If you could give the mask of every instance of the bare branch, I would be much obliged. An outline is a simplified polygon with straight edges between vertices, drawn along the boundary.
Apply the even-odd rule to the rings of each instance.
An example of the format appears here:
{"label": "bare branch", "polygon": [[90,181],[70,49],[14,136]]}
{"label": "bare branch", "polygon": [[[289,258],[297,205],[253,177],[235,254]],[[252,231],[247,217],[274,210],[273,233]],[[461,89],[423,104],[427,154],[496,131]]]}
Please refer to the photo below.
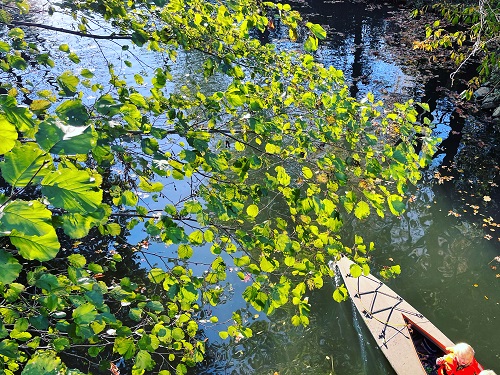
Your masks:
{"label": "bare branch", "polygon": [[62,28],[42,24],[20,21],[12,21],[10,25],[20,26],[24,26],[40,28],[50,30],[56,31],[68,34],[71,34],[83,37],[97,39],[101,39],[114,40],[118,39],[127,40],[131,40],[132,36],[128,34],[119,34],[101,35],[89,34]]}

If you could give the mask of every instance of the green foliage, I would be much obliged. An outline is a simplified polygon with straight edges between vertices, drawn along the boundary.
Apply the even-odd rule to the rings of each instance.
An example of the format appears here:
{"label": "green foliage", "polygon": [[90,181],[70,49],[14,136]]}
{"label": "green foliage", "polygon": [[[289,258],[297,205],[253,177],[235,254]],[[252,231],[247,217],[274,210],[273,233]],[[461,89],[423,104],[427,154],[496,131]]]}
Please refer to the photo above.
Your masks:
{"label": "green foliage", "polygon": [[[236,265],[239,278],[249,283],[242,294],[245,301],[256,310],[269,314],[288,304],[295,312],[291,324],[308,325],[311,307],[308,294],[333,276],[327,262],[343,253],[359,259],[354,274],[367,273],[368,267],[360,258],[374,249],[357,234],[353,241],[342,237],[342,223],[392,213],[400,216],[405,210],[404,195],[408,184],[416,183],[436,147],[428,126],[419,123],[412,101],[386,108],[370,94],[361,102],[349,97],[341,71],[318,64],[310,54],[327,35],[321,26],[306,22],[304,51],[283,53],[255,39],[256,31],[267,28],[266,10],[278,11],[293,41],[299,33],[300,16],[287,5],[241,0],[227,4],[193,1],[133,1],[100,0],[63,2],[48,13],[70,12],[80,33],[88,33],[86,13],[103,24],[102,31],[114,27],[114,37],[129,38],[122,48],[157,52],[167,64],[148,72],[135,73],[133,84],[107,63],[107,78],[92,73],[72,50],[70,43],[58,46],[57,55],[31,42],[21,28],[12,26],[0,42],[2,86],[6,93],[0,96],[0,171],[4,184],[0,197],[0,272],[0,317],[0,366],[12,373],[79,373],[62,363],[63,354],[73,354],[110,365],[122,358],[132,375],[159,370],[158,363],[168,363],[170,373],[182,374],[203,360],[205,345],[198,335],[202,307],[220,304],[229,272]],[[160,256],[162,266],[149,264],[147,279],[118,272],[125,257],[114,248],[137,226],[144,231],[145,239],[132,247],[134,254],[145,254],[150,241],[161,242],[171,256]],[[200,83],[173,77],[171,72],[179,53],[205,56],[196,80],[224,77],[220,86],[202,91]],[[29,66],[49,73],[54,86],[36,92],[32,85],[17,86],[16,74]],[[234,311],[231,323],[221,323],[220,338],[235,341],[253,336],[241,315]],[[84,253],[87,244],[106,237],[111,247]],[[176,185],[185,182],[190,188],[188,194],[177,198]],[[342,286],[334,292],[333,299],[340,302],[348,297]],[[193,259],[203,252],[204,273],[199,272],[200,263]],[[26,10],[25,2],[15,2],[21,12]],[[271,217],[268,210],[271,205],[279,207]],[[152,208],[151,201],[165,205],[160,209]],[[29,97],[29,107],[21,103]]]}
{"label": "green foliage", "polygon": [[[432,9],[440,16],[441,20],[436,20],[433,24],[426,27],[426,39],[414,42],[414,48],[431,51],[441,48],[447,50],[450,58],[454,61],[458,68],[452,75],[452,79],[457,71],[466,69],[466,62],[472,58],[477,59],[480,63],[477,71],[478,75],[469,81],[470,88],[463,93],[467,99],[471,99],[473,90],[483,82],[490,79],[497,83],[500,79],[500,58],[498,52],[500,29],[500,0],[488,0],[484,1],[478,1],[476,5],[469,2],[452,3],[445,1],[434,4]],[[428,9],[414,10],[414,17]]]}

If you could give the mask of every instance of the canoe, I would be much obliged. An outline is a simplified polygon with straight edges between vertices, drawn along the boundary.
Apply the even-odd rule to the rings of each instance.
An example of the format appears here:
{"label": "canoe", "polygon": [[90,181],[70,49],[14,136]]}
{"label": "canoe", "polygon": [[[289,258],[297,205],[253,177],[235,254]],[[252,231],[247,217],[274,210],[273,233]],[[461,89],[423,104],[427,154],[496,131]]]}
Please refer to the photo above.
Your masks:
{"label": "canoe", "polygon": [[346,257],[342,258],[333,264],[334,270],[338,271],[342,277],[346,288],[357,310],[383,353],[398,375],[419,375],[436,374],[435,359],[445,354],[445,348],[455,344],[448,338],[424,316],[385,284],[372,275],[353,277],[350,273],[350,268],[354,263]]}

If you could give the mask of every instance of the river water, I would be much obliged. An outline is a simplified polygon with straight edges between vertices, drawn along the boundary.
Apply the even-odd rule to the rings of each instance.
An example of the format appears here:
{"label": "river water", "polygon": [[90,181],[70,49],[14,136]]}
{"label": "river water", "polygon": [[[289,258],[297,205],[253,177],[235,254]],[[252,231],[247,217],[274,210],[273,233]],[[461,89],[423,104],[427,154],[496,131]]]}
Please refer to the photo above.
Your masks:
{"label": "river water", "polygon": [[[387,18],[399,10],[390,6],[338,1],[315,2],[294,4],[313,21],[324,25],[330,36],[315,56],[324,63],[343,70],[352,95],[361,98],[370,90],[378,97],[389,102],[411,98],[430,102],[436,127],[435,135],[442,137],[447,147],[439,153],[419,184],[411,190],[407,213],[398,218],[373,219],[351,229],[362,234],[366,241],[374,241],[377,249],[373,254],[373,269],[384,265],[401,264],[403,273],[388,284],[429,319],[454,341],[466,341],[476,349],[478,361],[500,373],[500,303],[499,282],[500,264],[493,259],[499,254],[500,232],[495,232],[495,225],[483,225],[498,203],[495,199],[495,184],[500,184],[496,175],[485,181],[486,188],[478,190],[476,182],[451,172],[447,178],[445,165],[449,165],[465,152],[461,130],[480,127],[474,118],[461,118],[451,99],[435,87],[446,84],[446,72],[435,73],[441,81],[426,85],[397,62],[384,38],[398,30]],[[232,284],[225,296],[225,303],[213,311],[221,322],[231,319],[231,311],[240,309],[255,334],[252,338],[231,343],[219,339],[216,328],[205,325],[202,334],[207,337],[207,360],[192,373],[199,374],[317,374],[362,375],[394,374],[350,303],[336,304],[331,297],[337,280],[333,279],[322,289],[311,294],[312,309],[309,327],[294,327],[289,323],[294,311],[283,309],[266,318],[246,306],[239,296],[247,285],[233,274],[228,279]],[[196,66],[200,64],[200,58],[194,55],[181,55],[173,75],[183,79],[196,76]],[[114,51],[117,64],[132,81],[135,69],[148,70],[147,64],[129,68],[122,63],[129,58],[121,48],[111,46],[107,51]],[[79,40],[81,59],[88,58],[88,67],[104,45]],[[269,34],[269,40],[280,48],[297,48],[284,40],[282,29]],[[159,243],[150,242],[149,252],[175,257],[176,251]],[[191,185],[177,181],[167,186],[181,194],[189,192]],[[138,227],[129,234],[128,242],[137,243],[147,235]],[[56,44],[68,37],[41,31],[41,36]],[[152,66],[163,63],[159,57],[153,54],[141,58]],[[164,207],[148,197],[142,199],[152,207]],[[195,258],[203,271],[204,258]],[[156,262],[153,255],[144,264]],[[497,220],[494,216],[489,224]]]}

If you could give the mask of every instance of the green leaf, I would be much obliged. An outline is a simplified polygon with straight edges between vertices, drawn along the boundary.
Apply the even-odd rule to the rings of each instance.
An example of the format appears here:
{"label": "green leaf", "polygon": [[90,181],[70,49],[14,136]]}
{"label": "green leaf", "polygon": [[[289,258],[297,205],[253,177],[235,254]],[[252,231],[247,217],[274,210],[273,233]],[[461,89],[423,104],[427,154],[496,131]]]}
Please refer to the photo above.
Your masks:
{"label": "green leaf", "polygon": [[58,337],[52,341],[52,345],[57,352],[62,351],[70,347],[70,340],[65,337]]}
{"label": "green leaf", "polygon": [[36,201],[29,202],[21,201],[13,201],[8,204],[0,215],[0,234],[8,235],[13,245],[17,247],[21,255],[25,258],[30,260],[35,259],[43,261],[52,259],[57,253],[60,247],[56,233],[54,228],[51,224],[52,214],[45,206]]}
{"label": "green leaf", "polygon": [[164,311],[164,308],[161,302],[157,301],[148,301],[146,305],[147,308],[152,311],[156,312],[160,312]]}
{"label": "green leaf", "polygon": [[339,303],[347,300],[348,298],[348,292],[344,285],[343,285],[335,289],[333,294],[333,298],[336,302],[340,302]]}
{"label": "green leaf", "polygon": [[219,336],[224,340],[228,338],[228,336],[229,336],[227,331],[219,331]]}
{"label": "green leaf", "polygon": [[83,126],[88,121],[89,117],[87,110],[80,99],[74,99],[65,101],[58,106],[55,111],[59,118],[66,123],[70,124],[68,125]]}
{"label": "green leaf", "polygon": [[125,358],[123,359],[129,359],[133,357],[135,353],[136,349],[136,347],[133,339],[129,339],[124,337],[117,337],[114,343],[113,350],[115,352],[117,352]]}
{"label": "green leaf", "polygon": [[276,260],[272,259],[270,260],[266,257],[262,257],[261,261],[260,262],[260,267],[263,272],[272,272],[276,269],[279,264]]}
{"label": "green leaf", "polygon": [[51,107],[52,103],[50,101],[46,100],[35,99],[30,105],[30,110],[34,112],[42,112],[46,110]]}
{"label": "green leaf", "polygon": [[128,316],[133,320],[137,322],[141,321],[142,317],[143,310],[140,308],[131,308],[129,311]]}
{"label": "green leaf", "polygon": [[177,341],[183,340],[185,338],[185,334],[183,330],[181,328],[177,327],[172,330],[172,337]]}
{"label": "green leaf", "polygon": [[14,146],[18,137],[18,133],[16,127],[7,120],[4,116],[0,115],[0,138],[3,142],[0,142],[0,156],[11,150]]}
{"label": "green leaf", "polygon": [[350,267],[350,272],[351,276],[355,278],[360,277],[363,273],[363,271],[361,267],[357,264],[352,264]]}
{"label": "green leaf", "polygon": [[60,358],[56,356],[56,354],[52,352],[38,352],[29,360],[20,375],[38,375],[42,374],[47,375],[56,375],[60,374],[63,367]]}
{"label": "green leaf", "polygon": [[308,52],[313,52],[317,50],[318,48],[318,40],[316,37],[308,36],[308,37],[305,43],[304,44],[304,49]]}
{"label": "green leaf", "polygon": [[42,192],[55,207],[63,208],[70,212],[79,212],[84,213],[96,211],[101,203],[102,199],[102,192],[99,188],[101,180],[89,175],[86,171],[82,171],[74,169],[63,168],[46,175],[42,182]]}
{"label": "green leaf", "polygon": [[57,82],[61,88],[64,95],[67,96],[73,96],[75,95],[77,91],[77,87],[79,83],[79,79],[70,72],[66,71],[61,75],[57,78]]}
{"label": "green leaf", "polygon": [[249,205],[246,210],[247,214],[251,217],[254,218],[258,215],[259,211],[259,209],[257,205],[253,204],[251,205]]}
{"label": "green leaf", "polygon": [[302,172],[304,176],[304,178],[309,179],[311,179],[313,177],[313,173],[309,167],[303,166],[302,168]]}
{"label": "green leaf", "polygon": [[370,208],[368,204],[364,201],[359,201],[356,205],[354,212],[355,216],[359,219],[362,220],[366,218],[370,215]]}
{"label": "green leaf", "polygon": [[148,105],[145,99],[141,94],[137,93],[131,93],[129,97],[131,102],[137,106],[140,107],[144,108],[148,108]]}
{"label": "green leaf", "polygon": [[35,136],[38,143],[42,149],[53,154],[64,155],[69,155],[86,154],[96,146],[97,138],[97,134],[90,125],[84,126],[78,126],[68,125],[52,118],[40,123],[39,130]]}
{"label": "green leaf", "polygon": [[51,165],[52,159],[49,155],[44,152],[34,143],[27,143],[13,148],[10,152],[6,153],[4,157],[4,161],[0,163],[0,167],[3,177],[11,186],[18,187],[24,187],[28,185],[28,183],[38,183],[44,176],[49,171],[48,167],[44,167],[44,165]]}
{"label": "green leaf", "polygon": [[189,234],[188,238],[190,243],[197,245],[199,245],[203,243],[203,232],[199,231],[201,230],[197,230]]}
{"label": "green leaf", "polygon": [[10,284],[18,277],[21,270],[22,266],[11,254],[5,251],[0,249],[0,283],[6,284]]}
{"label": "green leaf", "polygon": [[66,214],[61,216],[63,221],[62,227],[64,231],[67,235],[73,239],[83,238],[90,232],[91,228],[92,228],[102,221],[93,216],[100,211],[95,212],[90,214],[84,215],[77,213]]}
{"label": "green leaf", "polygon": [[139,351],[136,356],[135,361],[135,366],[140,369],[147,370],[152,370],[154,367],[155,363],[152,358],[150,354],[145,350],[139,350]]}
{"label": "green leaf", "polygon": [[139,187],[142,191],[147,192],[159,192],[163,191],[164,187],[164,185],[160,182],[153,182],[144,178],[140,175],[140,180]]}
{"label": "green leaf", "polygon": [[322,27],[321,25],[308,22],[307,24],[306,22],[306,27],[308,27],[315,36],[319,39],[325,39],[326,37],[326,32]]}
{"label": "green leaf", "polygon": [[190,259],[193,254],[193,250],[191,246],[183,244],[180,244],[178,250],[178,255],[180,259]]}
{"label": "green leaf", "polygon": [[94,75],[90,70],[89,70],[85,68],[81,70],[80,75],[84,77],[84,78],[88,78],[89,79],[95,76]]}
{"label": "green leaf", "polygon": [[15,98],[11,96],[2,94],[0,97],[0,107],[4,112],[5,117],[11,124],[15,124],[18,130],[22,132],[31,137],[35,128],[35,123],[33,119],[33,113],[28,110],[25,106],[18,106]]}
{"label": "green leaf", "polygon": [[35,260],[45,261],[54,259],[59,251],[60,245],[55,232],[46,234],[42,236],[28,236],[13,229],[9,236],[12,243],[18,250],[22,257],[29,260]]}
{"label": "green leaf", "polygon": [[401,215],[404,211],[405,211],[406,207],[405,203],[403,201],[401,196],[393,194],[388,197],[387,200],[391,213],[397,216]]}
{"label": "green leaf", "polygon": [[96,308],[95,306],[89,303],[84,303],[76,308],[73,312],[72,315],[73,318],[77,324],[88,324],[95,320],[96,317],[98,313],[97,314]]}
{"label": "green leaf", "polygon": [[231,89],[226,92],[226,96],[225,94],[227,100],[232,106],[237,107],[242,106],[245,102],[245,94],[243,93],[238,89]]}
{"label": "green leaf", "polygon": [[[17,358],[18,352],[18,346],[16,342],[11,340],[5,339],[0,342],[0,355],[2,355],[11,358]],[[23,373],[24,375],[24,370]]]}
{"label": "green leaf", "polygon": [[67,257],[67,258],[71,265],[77,268],[81,268],[85,266],[86,263],[86,259],[83,255],[79,254],[72,254]]}

